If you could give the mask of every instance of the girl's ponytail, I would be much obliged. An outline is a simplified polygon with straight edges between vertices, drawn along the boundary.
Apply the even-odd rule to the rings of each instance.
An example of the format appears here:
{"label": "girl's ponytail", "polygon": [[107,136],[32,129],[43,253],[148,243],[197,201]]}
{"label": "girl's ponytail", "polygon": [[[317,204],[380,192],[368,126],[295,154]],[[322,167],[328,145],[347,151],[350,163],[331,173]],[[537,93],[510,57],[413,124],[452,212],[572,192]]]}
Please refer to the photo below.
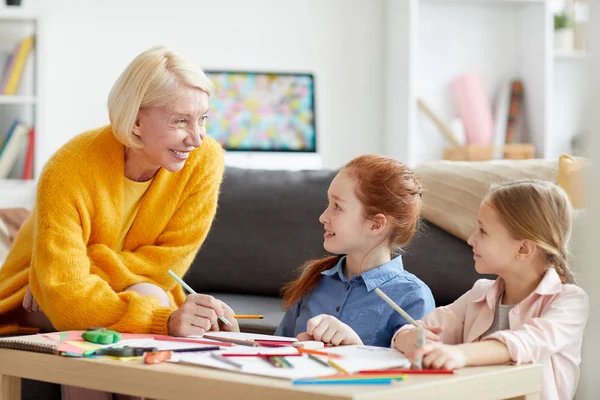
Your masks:
{"label": "girl's ponytail", "polygon": [[329,256],[323,258],[309,261],[301,267],[302,273],[300,277],[295,280],[288,283],[281,290],[283,295],[284,307],[285,311],[287,309],[296,303],[303,297],[311,293],[314,289],[321,278],[321,272],[325,271],[333,267],[338,263],[340,256]]}

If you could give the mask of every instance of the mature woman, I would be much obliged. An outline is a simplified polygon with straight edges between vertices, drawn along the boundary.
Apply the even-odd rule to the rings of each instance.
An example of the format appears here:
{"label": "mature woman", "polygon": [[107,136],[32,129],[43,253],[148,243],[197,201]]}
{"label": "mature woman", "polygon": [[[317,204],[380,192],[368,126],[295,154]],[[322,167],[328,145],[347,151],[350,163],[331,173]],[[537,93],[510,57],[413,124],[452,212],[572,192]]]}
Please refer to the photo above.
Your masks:
{"label": "mature woman", "polygon": [[[239,330],[232,311],[226,304],[207,295],[185,295],[181,287],[167,272],[170,268],[181,277],[185,274],[206,237],[216,212],[219,189],[224,168],[223,153],[219,144],[206,135],[205,127],[212,84],[197,65],[166,48],[156,47],[142,53],[131,62],[113,86],[108,99],[110,125],[83,133],[66,144],[48,161],[40,177],[35,208],[16,238],[12,249],[0,271],[0,332],[24,327],[65,330],[105,327],[123,332],[167,334],[184,336],[203,333],[210,329]],[[218,316],[225,316],[233,325],[219,325]]]}

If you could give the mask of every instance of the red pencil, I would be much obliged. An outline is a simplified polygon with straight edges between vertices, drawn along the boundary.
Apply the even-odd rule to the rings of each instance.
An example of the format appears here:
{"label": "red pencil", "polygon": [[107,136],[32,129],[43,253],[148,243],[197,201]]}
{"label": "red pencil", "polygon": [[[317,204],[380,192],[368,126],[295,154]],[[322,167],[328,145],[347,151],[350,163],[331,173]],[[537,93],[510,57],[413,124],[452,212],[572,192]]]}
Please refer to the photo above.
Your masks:
{"label": "red pencil", "polygon": [[253,341],[262,345],[272,345],[285,346],[289,346],[293,344],[295,342],[290,341],[286,341],[268,340],[259,340],[257,339]]}
{"label": "red pencil", "polygon": [[272,353],[274,354],[258,353],[222,353],[221,355],[225,357],[260,357],[264,358],[265,357],[269,358],[272,357],[282,357],[297,356],[301,356],[303,355],[299,353],[285,354],[278,354]]}
{"label": "red pencil", "polygon": [[165,341],[183,342],[188,343],[203,344],[216,345],[224,347],[233,347],[235,344],[222,342],[217,340],[206,340],[189,338],[177,337],[162,335],[155,335],[154,340]]}
{"label": "red pencil", "polygon": [[393,374],[454,374],[453,370],[426,369],[389,369],[387,370],[367,370],[359,371],[359,374],[370,375]]}

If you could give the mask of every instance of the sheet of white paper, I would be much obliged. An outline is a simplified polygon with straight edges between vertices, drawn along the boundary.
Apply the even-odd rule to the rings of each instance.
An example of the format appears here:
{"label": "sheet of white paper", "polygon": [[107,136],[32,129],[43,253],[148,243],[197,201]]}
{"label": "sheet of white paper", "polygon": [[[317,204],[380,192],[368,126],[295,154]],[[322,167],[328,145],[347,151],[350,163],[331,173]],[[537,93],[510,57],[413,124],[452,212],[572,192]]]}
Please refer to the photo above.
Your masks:
{"label": "sheet of white paper", "polygon": [[[257,334],[238,332],[233,332],[219,331],[217,332],[208,332],[203,336],[206,338],[221,338],[225,339],[248,340],[260,340],[283,341],[287,341],[294,342],[298,340],[292,337],[274,336],[273,335]],[[200,336],[188,336],[191,338],[200,338]]]}
{"label": "sheet of white paper", "polygon": [[[246,357],[233,357],[227,358],[243,366],[241,370],[213,358],[209,354],[197,353],[176,353],[170,361],[204,366],[251,374],[290,379],[296,379],[313,378],[321,376],[336,374],[337,370],[330,367],[326,367],[304,355],[300,357],[285,357],[295,368],[276,368],[262,358]],[[362,370],[370,370],[394,368],[410,368],[410,363],[406,357],[394,349],[369,346],[341,346],[332,348],[323,349],[323,351],[342,355],[342,358],[336,358],[335,362],[345,369],[352,373]],[[220,354],[229,353],[260,354],[297,354],[297,350],[291,347],[275,348],[237,346],[223,351],[214,352]],[[325,361],[326,357],[319,357]]]}
{"label": "sheet of white paper", "polygon": [[[176,362],[203,366],[257,375],[288,379],[297,379],[312,378],[320,376],[336,374],[336,370],[330,367],[325,367],[305,356],[286,357],[286,359],[294,368],[280,368],[272,366],[265,358],[251,357],[228,357],[228,359],[242,365],[241,370],[216,359],[205,353],[174,353],[174,357],[168,362]],[[282,353],[282,348],[264,348],[259,352],[274,354]],[[237,346],[235,349],[237,353],[257,352],[256,348],[246,347],[242,350],[242,346]],[[284,353],[289,353],[296,349],[290,348]],[[219,354],[226,353],[219,350]],[[232,350],[226,350],[231,354]]]}
{"label": "sheet of white paper", "polygon": [[352,345],[353,346],[343,346],[321,349],[326,352],[342,355],[344,357],[334,361],[349,372],[357,372],[361,370],[371,370],[395,368],[410,368],[411,363],[403,354],[394,349],[381,347]]}

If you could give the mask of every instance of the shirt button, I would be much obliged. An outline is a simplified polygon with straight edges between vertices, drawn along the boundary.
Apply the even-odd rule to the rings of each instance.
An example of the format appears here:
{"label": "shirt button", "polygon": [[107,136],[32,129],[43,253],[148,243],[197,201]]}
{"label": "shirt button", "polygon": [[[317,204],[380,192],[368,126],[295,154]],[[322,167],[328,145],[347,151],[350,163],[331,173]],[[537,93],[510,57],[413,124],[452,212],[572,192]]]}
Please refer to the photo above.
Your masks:
{"label": "shirt button", "polygon": [[336,308],[336,312],[339,312],[340,311],[340,307],[338,305]]}
{"label": "shirt button", "polygon": [[350,290],[350,286],[349,284],[346,288],[347,292],[348,291]]}
{"label": "shirt button", "polygon": [[519,314],[519,310],[518,308],[514,308],[513,311],[514,314],[517,315]]}

